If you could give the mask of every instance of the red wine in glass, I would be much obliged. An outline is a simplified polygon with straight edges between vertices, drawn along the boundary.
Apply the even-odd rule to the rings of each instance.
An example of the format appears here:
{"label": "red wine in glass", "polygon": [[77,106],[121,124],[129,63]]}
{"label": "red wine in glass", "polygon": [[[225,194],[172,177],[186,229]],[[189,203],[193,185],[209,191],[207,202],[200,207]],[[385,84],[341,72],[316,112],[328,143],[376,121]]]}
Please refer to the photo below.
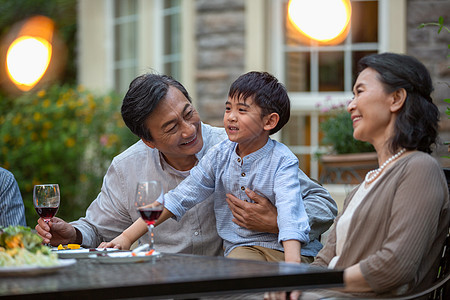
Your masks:
{"label": "red wine in glass", "polygon": [[135,206],[142,218],[147,224],[150,237],[150,249],[154,249],[154,243],[153,230],[155,222],[158,219],[162,212],[164,203],[163,190],[161,182],[152,180],[153,181],[138,182],[136,190]]}
{"label": "red wine in glass", "polygon": [[58,210],[58,207],[35,207],[35,209],[39,216],[45,220],[47,222],[53,217],[55,216]]}
{"label": "red wine in glass", "polygon": [[58,210],[60,203],[60,193],[58,184],[41,184],[34,186],[33,195],[33,201],[35,209],[38,214],[44,221],[48,223],[53,216],[54,216]]}
{"label": "red wine in glass", "polygon": [[162,207],[158,207],[160,208],[139,208],[138,210],[142,218],[147,224],[148,226],[153,225],[154,225],[157,219],[158,219],[162,212]]}

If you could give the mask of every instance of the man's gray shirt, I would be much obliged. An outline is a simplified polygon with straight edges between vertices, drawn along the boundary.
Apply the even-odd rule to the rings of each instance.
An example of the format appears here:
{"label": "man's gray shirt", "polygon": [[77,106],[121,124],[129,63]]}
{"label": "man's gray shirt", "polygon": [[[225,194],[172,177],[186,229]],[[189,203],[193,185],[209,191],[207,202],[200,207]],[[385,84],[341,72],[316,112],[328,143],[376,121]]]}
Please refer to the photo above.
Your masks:
{"label": "man's gray shirt", "polygon": [[[164,193],[174,188],[190,173],[176,170],[166,163],[158,151],[147,146],[141,140],[114,158],[104,178],[100,194],[91,204],[87,210],[85,217],[71,223],[83,234],[83,246],[90,247],[95,247],[104,241],[110,241],[121,233],[140,217],[134,206],[134,201],[137,182],[154,179],[162,181]],[[214,212],[213,196],[209,198],[186,213],[179,223],[171,218],[154,229],[155,239],[155,247],[158,251],[173,253],[185,253],[201,255],[219,255],[223,254],[222,242],[217,233]],[[332,223],[337,213],[337,208],[336,204],[328,192],[318,184],[312,181],[300,170],[299,177],[305,209],[308,215],[311,229],[310,234],[310,243],[301,247],[302,255],[315,256],[322,247],[318,238]],[[224,129],[202,124],[203,149],[196,155],[199,161],[211,147],[228,137]],[[141,238],[140,242],[149,242],[148,233]]]}

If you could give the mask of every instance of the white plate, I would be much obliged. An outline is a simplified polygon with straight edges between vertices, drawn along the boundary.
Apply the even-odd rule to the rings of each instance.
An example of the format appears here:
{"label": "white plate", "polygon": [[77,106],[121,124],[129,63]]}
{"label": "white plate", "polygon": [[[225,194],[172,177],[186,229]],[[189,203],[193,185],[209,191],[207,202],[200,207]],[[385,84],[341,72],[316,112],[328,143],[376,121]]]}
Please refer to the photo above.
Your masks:
{"label": "white plate", "polygon": [[97,248],[91,249],[83,248],[75,249],[71,249],[55,250],[58,248],[55,248],[51,250],[59,255],[58,256],[58,257],[63,259],[68,258],[88,258],[89,256],[90,255],[98,253],[103,253],[108,252],[119,251],[119,249],[109,248]]}
{"label": "white plate", "polygon": [[125,252],[118,252],[110,253],[100,256],[96,254],[89,255],[89,259],[90,258],[101,263],[133,263],[144,262],[155,258],[161,255],[161,253],[156,251],[151,255],[144,255],[148,252],[138,252],[134,257],[131,251],[127,251]]}
{"label": "white plate", "polygon": [[32,276],[44,274],[48,274],[56,272],[60,270],[76,263],[76,259],[58,259],[58,264],[53,266],[40,266],[30,265],[18,266],[4,267],[0,267],[0,277],[11,276]]}

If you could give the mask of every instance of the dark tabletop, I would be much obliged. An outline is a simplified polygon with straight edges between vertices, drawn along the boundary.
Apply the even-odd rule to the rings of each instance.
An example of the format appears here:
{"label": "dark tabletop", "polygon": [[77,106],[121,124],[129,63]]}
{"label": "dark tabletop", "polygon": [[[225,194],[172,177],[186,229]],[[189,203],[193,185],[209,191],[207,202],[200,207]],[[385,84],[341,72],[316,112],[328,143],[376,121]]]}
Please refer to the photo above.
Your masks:
{"label": "dark tabletop", "polygon": [[0,277],[0,298],[35,299],[40,298],[51,299],[56,298],[101,299],[143,297],[165,298],[172,297],[193,297],[224,293],[258,292],[272,290],[287,290],[343,286],[343,271],[330,270],[314,267],[305,264],[269,263],[202,256],[175,254],[163,254],[162,256],[145,262],[137,263],[107,264],[97,262],[91,259],[78,259],[76,263],[52,274],[30,276]]}

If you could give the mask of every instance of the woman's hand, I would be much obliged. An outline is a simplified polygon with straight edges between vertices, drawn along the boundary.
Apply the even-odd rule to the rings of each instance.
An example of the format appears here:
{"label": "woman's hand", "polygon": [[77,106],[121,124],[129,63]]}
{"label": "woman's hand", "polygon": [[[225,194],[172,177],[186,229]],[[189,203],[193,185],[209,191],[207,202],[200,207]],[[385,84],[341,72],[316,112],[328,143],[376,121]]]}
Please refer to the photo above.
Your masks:
{"label": "woman's hand", "polygon": [[246,189],[245,191],[247,195],[254,203],[244,201],[228,193],[226,200],[231,211],[234,217],[232,221],[238,225],[254,231],[273,233],[278,233],[277,216],[277,209],[269,200],[257,194],[253,191]]}

